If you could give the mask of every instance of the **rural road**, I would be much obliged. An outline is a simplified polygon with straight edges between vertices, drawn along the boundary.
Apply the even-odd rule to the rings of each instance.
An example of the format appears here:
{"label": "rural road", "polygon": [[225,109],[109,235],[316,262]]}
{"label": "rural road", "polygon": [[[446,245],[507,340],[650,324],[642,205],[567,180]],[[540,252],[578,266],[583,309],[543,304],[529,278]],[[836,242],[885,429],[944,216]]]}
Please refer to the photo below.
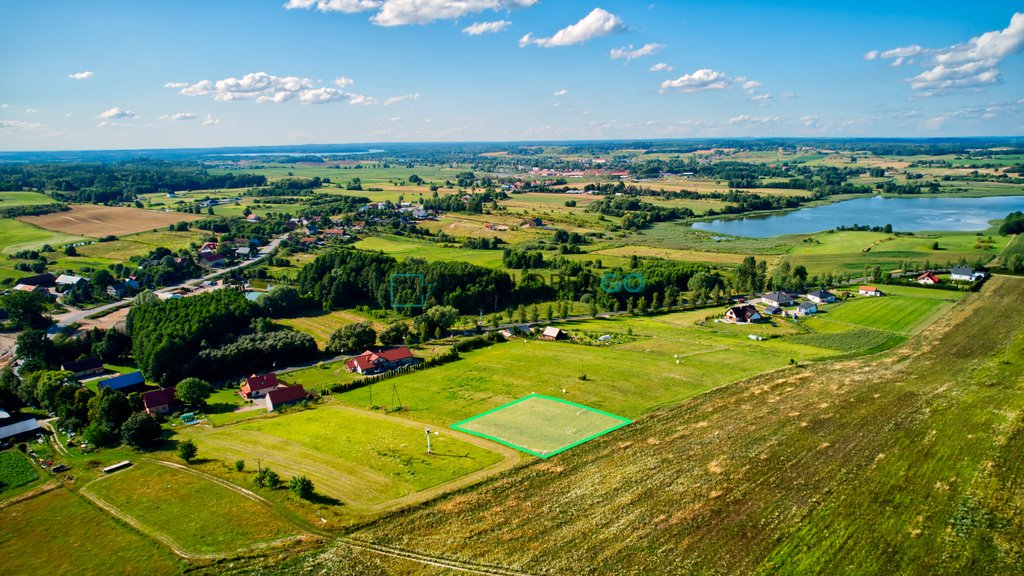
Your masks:
{"label": "rural road", "polygon": [[[250,266],[261,261],[276,250],[280,243],[287,235],[285,234],[274,238],[269,244],[259,250],[259,255],[250,260],[245,261],[235,266],[215,271],[196,279],[191,279],[155,290],[154,293],[166,293],[184,286],[192,286],[230,272]],[[116,302],[85,310],[73,310],[53,317],[55,324],[49,328],[48,333],[51,338],[61,331],[65,327],[82,320],[87,317],[130,304],[135,297],[121,299]]]}

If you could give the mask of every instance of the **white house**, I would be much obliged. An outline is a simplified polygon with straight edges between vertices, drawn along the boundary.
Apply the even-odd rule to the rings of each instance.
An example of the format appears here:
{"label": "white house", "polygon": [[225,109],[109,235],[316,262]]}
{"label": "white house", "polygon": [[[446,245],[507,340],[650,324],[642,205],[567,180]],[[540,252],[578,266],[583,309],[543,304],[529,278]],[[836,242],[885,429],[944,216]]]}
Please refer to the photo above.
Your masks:
{"label": "white house", "polygon": [[976,272],[972,267],[953,267],[951,270],[951,280],[954,281],[973,282],[984,277],[986,275],[982,272]]}
{"label": "white house", "polygon": [[884,296],[883,292],[875,287],[869,286],[860,286],[858,291],[860,295],[869,296]]}
{"label": "white house", "polygon": [[817,313],[817,304],[813,302],[805,302],[798,306],[794,313],[797,315],[809,315]]}
{"label": "white house", "polygon": [[786,291],[777,291],[763,294],[761,298],[762,302],[770,306],[779,307],[793,304],[793,299]]}
{"label": "white house", "polygon": [[836,301],[836,297],[833,293],[823,290],[816,290],[806,294],[807,299],[818,304],[825,303],[833,303]]}

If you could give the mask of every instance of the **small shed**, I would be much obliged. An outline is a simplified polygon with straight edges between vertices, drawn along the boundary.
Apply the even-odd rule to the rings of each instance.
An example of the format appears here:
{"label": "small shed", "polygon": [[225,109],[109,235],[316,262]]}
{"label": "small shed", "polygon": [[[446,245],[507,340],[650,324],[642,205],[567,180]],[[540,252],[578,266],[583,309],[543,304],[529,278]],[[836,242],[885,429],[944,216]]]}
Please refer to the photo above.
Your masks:
{"label": "small shed", "polygon": [[548,326],[543,331],[539,338],[542,340],[548,340],[550,341],[566,339],[568,337],[566,333],[562,330],[556,327]]}

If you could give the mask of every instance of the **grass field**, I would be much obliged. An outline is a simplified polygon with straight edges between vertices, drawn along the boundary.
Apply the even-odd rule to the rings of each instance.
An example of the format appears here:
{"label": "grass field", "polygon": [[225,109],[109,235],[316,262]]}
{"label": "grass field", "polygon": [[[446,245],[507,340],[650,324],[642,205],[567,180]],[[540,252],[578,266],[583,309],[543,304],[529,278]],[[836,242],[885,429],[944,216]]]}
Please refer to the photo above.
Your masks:
{"label": "grass field", "polygon": [[588,253],[594,256],[616,256],[628,258],[634,254],[641,257],[653,257],[681,261],[736,265],[741,264],[745,255],[713,252],[704,252],[689,250],[682,250],[666,248],[656,248],[644,246],[621,246],[621,247],[602,249]]}
{"label": "grass field", "polygon": [[[239,459],[260,460],[285,477],[302,474],[313,480],[319,493],[338,499],[347,506],[357,509],[383,504],[421,490],[435,486],[489,466],[502,459],[497,453],[457,439],[453,434],[442,434],[433,439],[434,457],[425,456],[424,426],[402,418],[353,410],[333,405],[321,405],[315,409],[213,429],[197,427],[179,430],[179,434],[193,438],[205,456],[231,462]],[[377,385],[380,394],[390,394],[385,385]]]}
{"label": "grass field", "polygon": [[452,428],[493,440],[542,458],[549,457],[628,424],[630,420],[591,409],[581,405],[539,395],[531,395],[453,425]]}
{"label": "grass field", "polygon": [[[923,267],[927,261],[932,269],[943,266],[948,262],[987,260],[997,256],[999,243],[979,243],[982,238],[973,233],[919,233],[912,236],[898,236],[875,232],[863,232],[843,231],[810,235],[814,242],[803,242],[796,244],[790,253],[791,265],[803,265],[813,274],[835,273],[840,274],[863,274],[865,269],[877,265],[887,271],[899,268],[902,262],[910,262]],[[940,250],[933,250],[932,246],[937,241]]]}
{"label": "grass field", "polygon": [[440,244],[428,241],[396,236],[375,236],[360,240],[355,244],[356,248],[373,251],[381,251],[400,260],[410,257],[422,258],[428,261],[460,261],[493,268],[502,267],[502,250],[478,250],[459,248],[447,248]]}
{"label": "grass field", "polygon": [[110,234],[119,236],[162,228],[166,229],[168,225],[183,221],[195,221],[204,216],[172,212],[158,212],[135,208],[113,207],[98,205],[83,204],[71,206],[71,210],[38,216],[21,216],[19,220],[39,227],[63,233],[100,238]]}
{"label": "grass field", "polygon": [[14,219],[2,218],[0,222],[0,251],[4,254],[12,254],[20,250],[29,249],[39,249],[46,243],[56,248],[63,244],[86,240],[85,237],[48,230]]}
{"label": "grass field", "polygon": [[332,333],[343,326],[355,323],[348,313],[342,311],[326,312],[313,312],[295,317],[275,320],[276,322],[312,336],[316,341],[319,348],[323,350],[329,340]]}
{"label": "grass field", "polygon": [[57,489],[0,509],[0,555],[3,559],[3,573],[11,575],[45,574],[49,575],[106,576],[112,573],[141,576],[174,574],[180,570],[180,564],[170,553],[149,539],[115,521],[105,513],[74,494],[62,489]]}
{"label": "grass field", "polygon": [[129,235],[110,242],[98,242],[77,248],[78,253],[85,257],[110,259],[111,261],[124,262],[133,256],[144,256],[159,246],[174,251],[189,247],[190,243],[198,241],[202,236],[195,232],[172,232],[163,230],[154,232],[146,232]]}
{"label": "grass field", "polygon": [[38,473],[29,461],[26,456],[14,450],[0,451],[0,493],[29,484],[39,478]]}
{"label": "grass field", "polygon": [[141,524],[147,530],[166,537],[179,549],[192,554],[217,554],[234,552],[298,534],[298,530],[264,505],[226,487],[185,471],[153,463],[143,462],[107,477],[101,478],[83,489]]}
{"label": "grass field", "polygon": [[1020,536],[1024,520],[1024,465],[1018,455],[1024,446],[1024,309],[1016,305],[1024,296],[1024,280],[998,277],[900,349],[879,356],[791,369],[754,378],[650,415],[601,439],[494,479],[475,490],[447,496],[411,512],[381,520],[355,535],[382,544],[533,573],[578,574],[581,565],[599,574],[1019,574],[1024,566]]}
{"label": "grass field", "polygon": [[896,295],[889,295],[881,297],[858,297],[827,310],[826,318],[831,321],[840,322],[899,333],[910,333],[924,320],[944,307],[943,301],[930,298],[918,298]]}
{"label": "grass field", "polygon": [[0,210],[7,208],[51,204],[57,202],[50,197],[44,194],[36,192],[16,191],[5,191],[0,193]]}

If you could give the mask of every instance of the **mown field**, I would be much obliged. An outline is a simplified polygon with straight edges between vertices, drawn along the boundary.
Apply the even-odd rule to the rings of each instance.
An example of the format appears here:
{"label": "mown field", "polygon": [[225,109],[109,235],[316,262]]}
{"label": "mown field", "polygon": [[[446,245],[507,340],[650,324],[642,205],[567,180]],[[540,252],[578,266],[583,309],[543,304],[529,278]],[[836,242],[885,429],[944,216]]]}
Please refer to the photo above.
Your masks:
{"label": "mown field", "polygon": [[186,471],[153,463],[143,462],[92,483],[82,490],[138,522],[147,533],[166,538],[176,548],[188,554],[220,554],[237,552],[284,538],[298,535],[299,531],[266,506],[226,487]]}
{"label": "mown field", "polygon": [[[319,493],[339,500],[348,508],[362,511],[455,479],[499,462],[503,457],[496,452],[458,439],[455,433],[444,431],[432,440],[434,455],[427,457],[423,425],[400,417],[348,409],[334,405],[322,405],[312,409],[213,429],[192,426],[178,431],[179,436],[193,438],[205,457],[231,462],[242,458],[254,465],[257,459],[286,478],[303,473],[313,481]],[[391,390],[385,384],[376,386],[378,393],[387,396]]]}
{"label": "mown field", "polygon": [[343,326],[354,323],[353,319],[347,313],[340,311],[335,311],[328,313],[321,313],[315,312],[296,317],[275,320],[279,323],[310,335],[315,339],[319,348],[323,350],[329,340],[332,333]]}
{"label": "mown field", "polygon": [[136,208],[116,207],[86,204],[72,205],[71,210],[38,216],[25,216],[18,218],[23,222],[49,230],[70,234],[100,238],[110,234],[118,236],[163,228],[178,222],[199,220],[203,216],[172,212],[158,212]]}
{"label": "mown field", "polygon": [[51,204],[56,202],[53,198],[38,192],[16,191],[4,191],[0,193],[0,210],[7,208]]}
{"label": "mown field", "polygon": [[[919,233],[912,236],[897,236],[876,232],[841,231],[820,233],[809,235],[810,240],[795,244],[791,251],[790,261],[793,266],[804,265],[812,274],[863,274],[865,270],[877,265],[885,271],[898,269],[903,262],[911,262],[917,267],[924,267],[927,262],[930,268],[944,267],[949,262],[955,263],[962,260],[973,263],[977,260],[990,260],[998,254],[1000,244],[997,236],[992,236],[994,243],[982,242],[990,236],[971,233]],[[938,250],[932,249],[935,242],[940,246]]]}
{"label": "mown field", "polygon": [[151,540],[115,520],[82,498],[64,489],[57,489],[35,497],[0,508],[0,555],[3,559],[2,573],[14,576],[34,574],[59,575],[106,576],[114,573],[141,576],[175,574],[182,566],[171,553]]}
{"label": "mown field", "polygon": [[[1019,455],[1024,446],[1024,309],[1016,305],[1024,296],[1024,279],[997,278],[911,342],[884,355],[790,369],[757,377],[654,413],[622,429],[547,460],[516,469],[477,488],[453,494],[409,512],[385,518],[356,533],[358,537],[427,554],[546,574],[805,574],[1012,574],[1024,569],[1024,467]],[[309,558],[305,569],[330,565],[330,554]]]}
{"label": "mown field", "polygon": [[355,243],[356,248],[372,251],[381,251],[400,260],[411,257],[421,258],[430,261],[460,261],[487,267],[498,268],[502,266],[502,250],[478,250],[459,248],[448,248],[438,243],[399,236],[374,236],[362,239]]}

